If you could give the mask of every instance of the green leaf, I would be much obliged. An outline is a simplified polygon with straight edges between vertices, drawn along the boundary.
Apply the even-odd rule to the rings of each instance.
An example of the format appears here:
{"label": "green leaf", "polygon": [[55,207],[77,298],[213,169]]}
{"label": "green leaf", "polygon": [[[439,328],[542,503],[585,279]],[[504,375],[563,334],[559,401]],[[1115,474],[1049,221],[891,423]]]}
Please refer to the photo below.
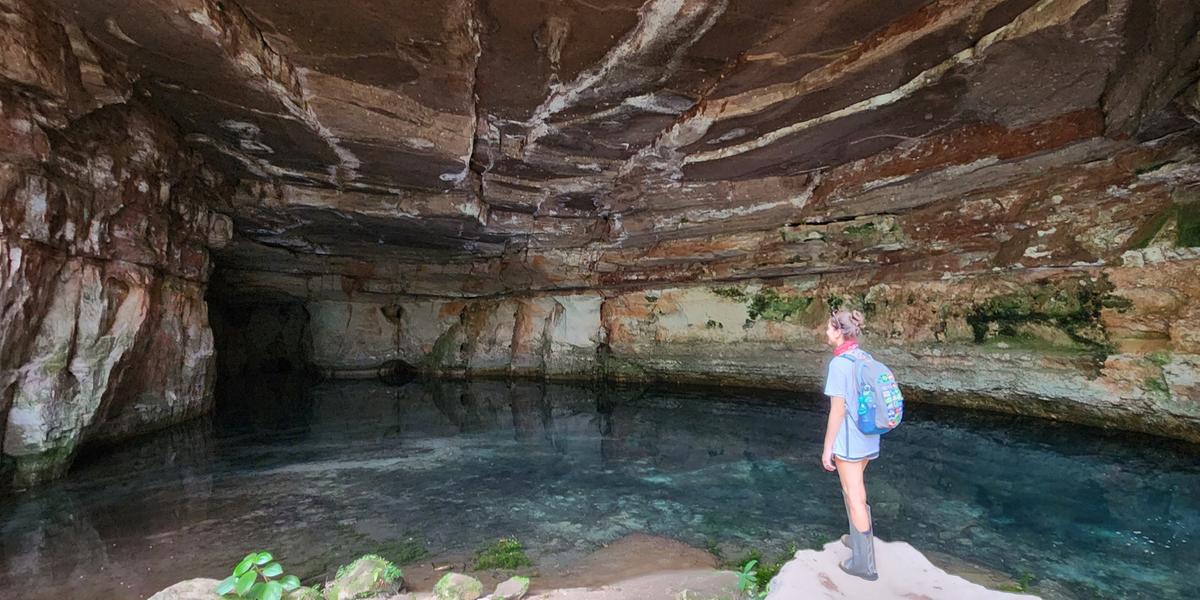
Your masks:
{"label": "green leaf", "polygon": [[233,572],[233,577],[241,577],[254,563],[257,556],[255,553],[251,553],[244,558],[235,568]]}
{"label": "green leaf", "polygon": [[294,575],[287,575],[280,579],[279,582],[285,591],[291,591],[300,587],[300,579]]}
{"label": "green leaf", "polygon": [[268,552],[261,552],[257,554],[255,561],[255,565],[261,566],[266,564],[272,560],[273,556]]}
{"label": "green leaf", "polygon": [[260,592],[259,597],[260,600],[280,600],[283,593],[283,587],[279,582],[273,581],[267,583]]}
{"label": "green leaf", "polygon": [[259,598],[261,592],[265,585],[265,582],[256,582],[243,596],[243,598]]}
{"label": "green leaf", "polygon": [[220,582],[215,590],[215,593],[220,596],[226,595],[233,591],[236,585],[237,577],[231,576]]}
{"label": "green leaf", "polygon": [[236,593],[240,596],[244,596],[249,589],[253,586],[257,579],[258,574],[254,571],[248,571],[241,575],[237,580],[235,588]]}
{"label": "green leaf", "polygon": [[280,575],[283,573],[283,569],[281,565],[277,562],[273,562],[264,567],[261,574],[265,577],[275,577]]}

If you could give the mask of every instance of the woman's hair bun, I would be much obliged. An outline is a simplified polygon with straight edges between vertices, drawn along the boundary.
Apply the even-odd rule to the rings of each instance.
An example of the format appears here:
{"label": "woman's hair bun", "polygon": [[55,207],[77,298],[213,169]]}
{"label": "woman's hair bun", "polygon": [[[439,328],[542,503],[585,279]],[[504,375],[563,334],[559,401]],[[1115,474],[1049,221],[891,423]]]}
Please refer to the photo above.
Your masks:
{"label": "woman's hair bun", "polygon": [[857,310],[852,311],[848,310],[835,310],[831,316],[830,321],[837,330],[841,331],[845,337],[855,338],[861,335],[865,319],[863,313]]}

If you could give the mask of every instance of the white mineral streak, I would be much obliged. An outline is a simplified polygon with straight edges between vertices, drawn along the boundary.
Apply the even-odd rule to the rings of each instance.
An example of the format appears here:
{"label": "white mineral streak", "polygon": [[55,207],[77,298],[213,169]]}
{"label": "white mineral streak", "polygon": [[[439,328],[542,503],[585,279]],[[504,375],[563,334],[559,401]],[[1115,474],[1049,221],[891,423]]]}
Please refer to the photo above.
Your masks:
{"label": "white mineral streak", "polygon": [[[719,149],[689,155],[683,160],[687,164],[721,159],[764,147],[780,139],[835,120],[895,103],[939,82],[951,69],[977,61],[996,43],[1025,36],[1065,22],[1086,4],[1086,0],[1042,0],[1007,24],[984,36],[973,46],[960,51],[944,61],[922,72],[903,85],[889,92],[868,98],[838,110],[777,129],[755,139]],[[884,56],[894,56],[901,46],[906,46],[923,35],[967,17],[974,11],[986,8],[976,4],[961,3],[958,9],[946,11],[921,29],[882,43],[849,64],[836,61],[795,82],[747,92],[737,96],[711,101],[704,112],[712,112],[720,118],[726,119],[760,111],[770,106],[826,86],[833,79],[857,71]],[[998,3],[990,0],[986,6]]]}
{"label": "white mineral streak", "polygon": [[[530,128],[528,139],[530,144],[553,130],[547,120],[590,96],[622,95],[638,91],[666,80],[678,67],[688,49],[706,33],[723,13],[728,0],[648,0],[639,10],[639,22],[611,48],[596,66],[582,72],[571,83],[551,83],[549,96],[533,113],[527,123]],[[665,67],[658,66],[660,60],[652,58],[669,52]],[[653,103],[637,100],[645,107]],[[654,65],[648,68],[638,68],[637,65]]]}
{"label": "white mineral streak", "polygon": [[190,13],[189,18],[210,33],[217,44],[234,58],[233,62],[260,85],[261,89],[275,98],[289,114],[304,124],[326,143],[339,161],[338,167],[329,174],[329,183],[338,184],[344,179],[356,179],[360,161],[352,152],[343,146],[340,138],[323,124],[309,102],[311,97],[305,81],[305,70],[294,68],[285,57],[277,53],[261,39],[252,23],[235,11],[222,10],[209,2],[204,2],[203,10]]}

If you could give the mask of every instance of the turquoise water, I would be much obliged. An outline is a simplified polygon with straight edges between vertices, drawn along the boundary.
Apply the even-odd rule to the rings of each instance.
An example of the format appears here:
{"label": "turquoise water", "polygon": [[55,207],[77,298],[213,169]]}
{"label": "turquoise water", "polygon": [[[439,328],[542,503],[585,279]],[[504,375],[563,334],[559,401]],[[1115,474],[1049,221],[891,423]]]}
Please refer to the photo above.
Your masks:
{"label": "turquoise water", "polygon": [[[0,499],[0,597],[28,599],[142,598],[178,580],[199,576],[218,577],[248,551],[269,547],[300,577],[316,581],[363,552],[423,546],[434,556],[464,555],[497,536],[519,537],[540,569],[565,564],[629,532],[665,535],[733,557],[755,547],[772,556],[790,545],[813,546],[838,536],[845,526],[836,477],[821,470],[818,462],[826,402],[819,397],[744,390],[610,389],[519,382],[425,383],[328,382],[313,386],[260,379],[222,400],[217,416],[83,457],[67,479],[34,492]],[[1033,592],[1060,598],[1188,598],[1200,567],[1200,448],[1037,421],[913,405],[903,426],[884,439],[883,457],[868,469],[868,486],[880,538],[907,541],[919,550],[1029,581]]]}

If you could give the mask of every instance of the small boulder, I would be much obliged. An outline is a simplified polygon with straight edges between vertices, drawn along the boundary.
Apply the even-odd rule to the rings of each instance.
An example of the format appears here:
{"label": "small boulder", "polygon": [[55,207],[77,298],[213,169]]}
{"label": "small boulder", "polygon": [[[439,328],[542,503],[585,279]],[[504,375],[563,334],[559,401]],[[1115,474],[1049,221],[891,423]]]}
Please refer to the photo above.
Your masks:
{"label": "small boulder", "polygon": [[310,587],[303,586],[284,594],[284,600],[323,600],[323,596],[317,589]]}
{"label": "small boulder", "polygon": [[451,572],[446,574],[434,587],[434,597],[438,600],[476,600],[483,595],[483,585],[478,579],[465,575]]}
{"label": "small boulder", "polygon": [[394,594],[399,591],[402,580],[402,571],[389,561],[376,555],[366,555],[339,569],[334,580],[326,585],[324,595],[325,600],[347,600],[384,594]]}
{"label": "small boulder", "polygon": [[530,581],[529,577],[515,576],[498,585],[491,597],[494,600],[517,600],[525,596],[529,589]]}
{"label": "small boulder", "polygon": [[214,592],[220,582],[214,579],[202,578],[197,578],[177,583],[151,596],[149,600],[217,600],[221,597]]}

